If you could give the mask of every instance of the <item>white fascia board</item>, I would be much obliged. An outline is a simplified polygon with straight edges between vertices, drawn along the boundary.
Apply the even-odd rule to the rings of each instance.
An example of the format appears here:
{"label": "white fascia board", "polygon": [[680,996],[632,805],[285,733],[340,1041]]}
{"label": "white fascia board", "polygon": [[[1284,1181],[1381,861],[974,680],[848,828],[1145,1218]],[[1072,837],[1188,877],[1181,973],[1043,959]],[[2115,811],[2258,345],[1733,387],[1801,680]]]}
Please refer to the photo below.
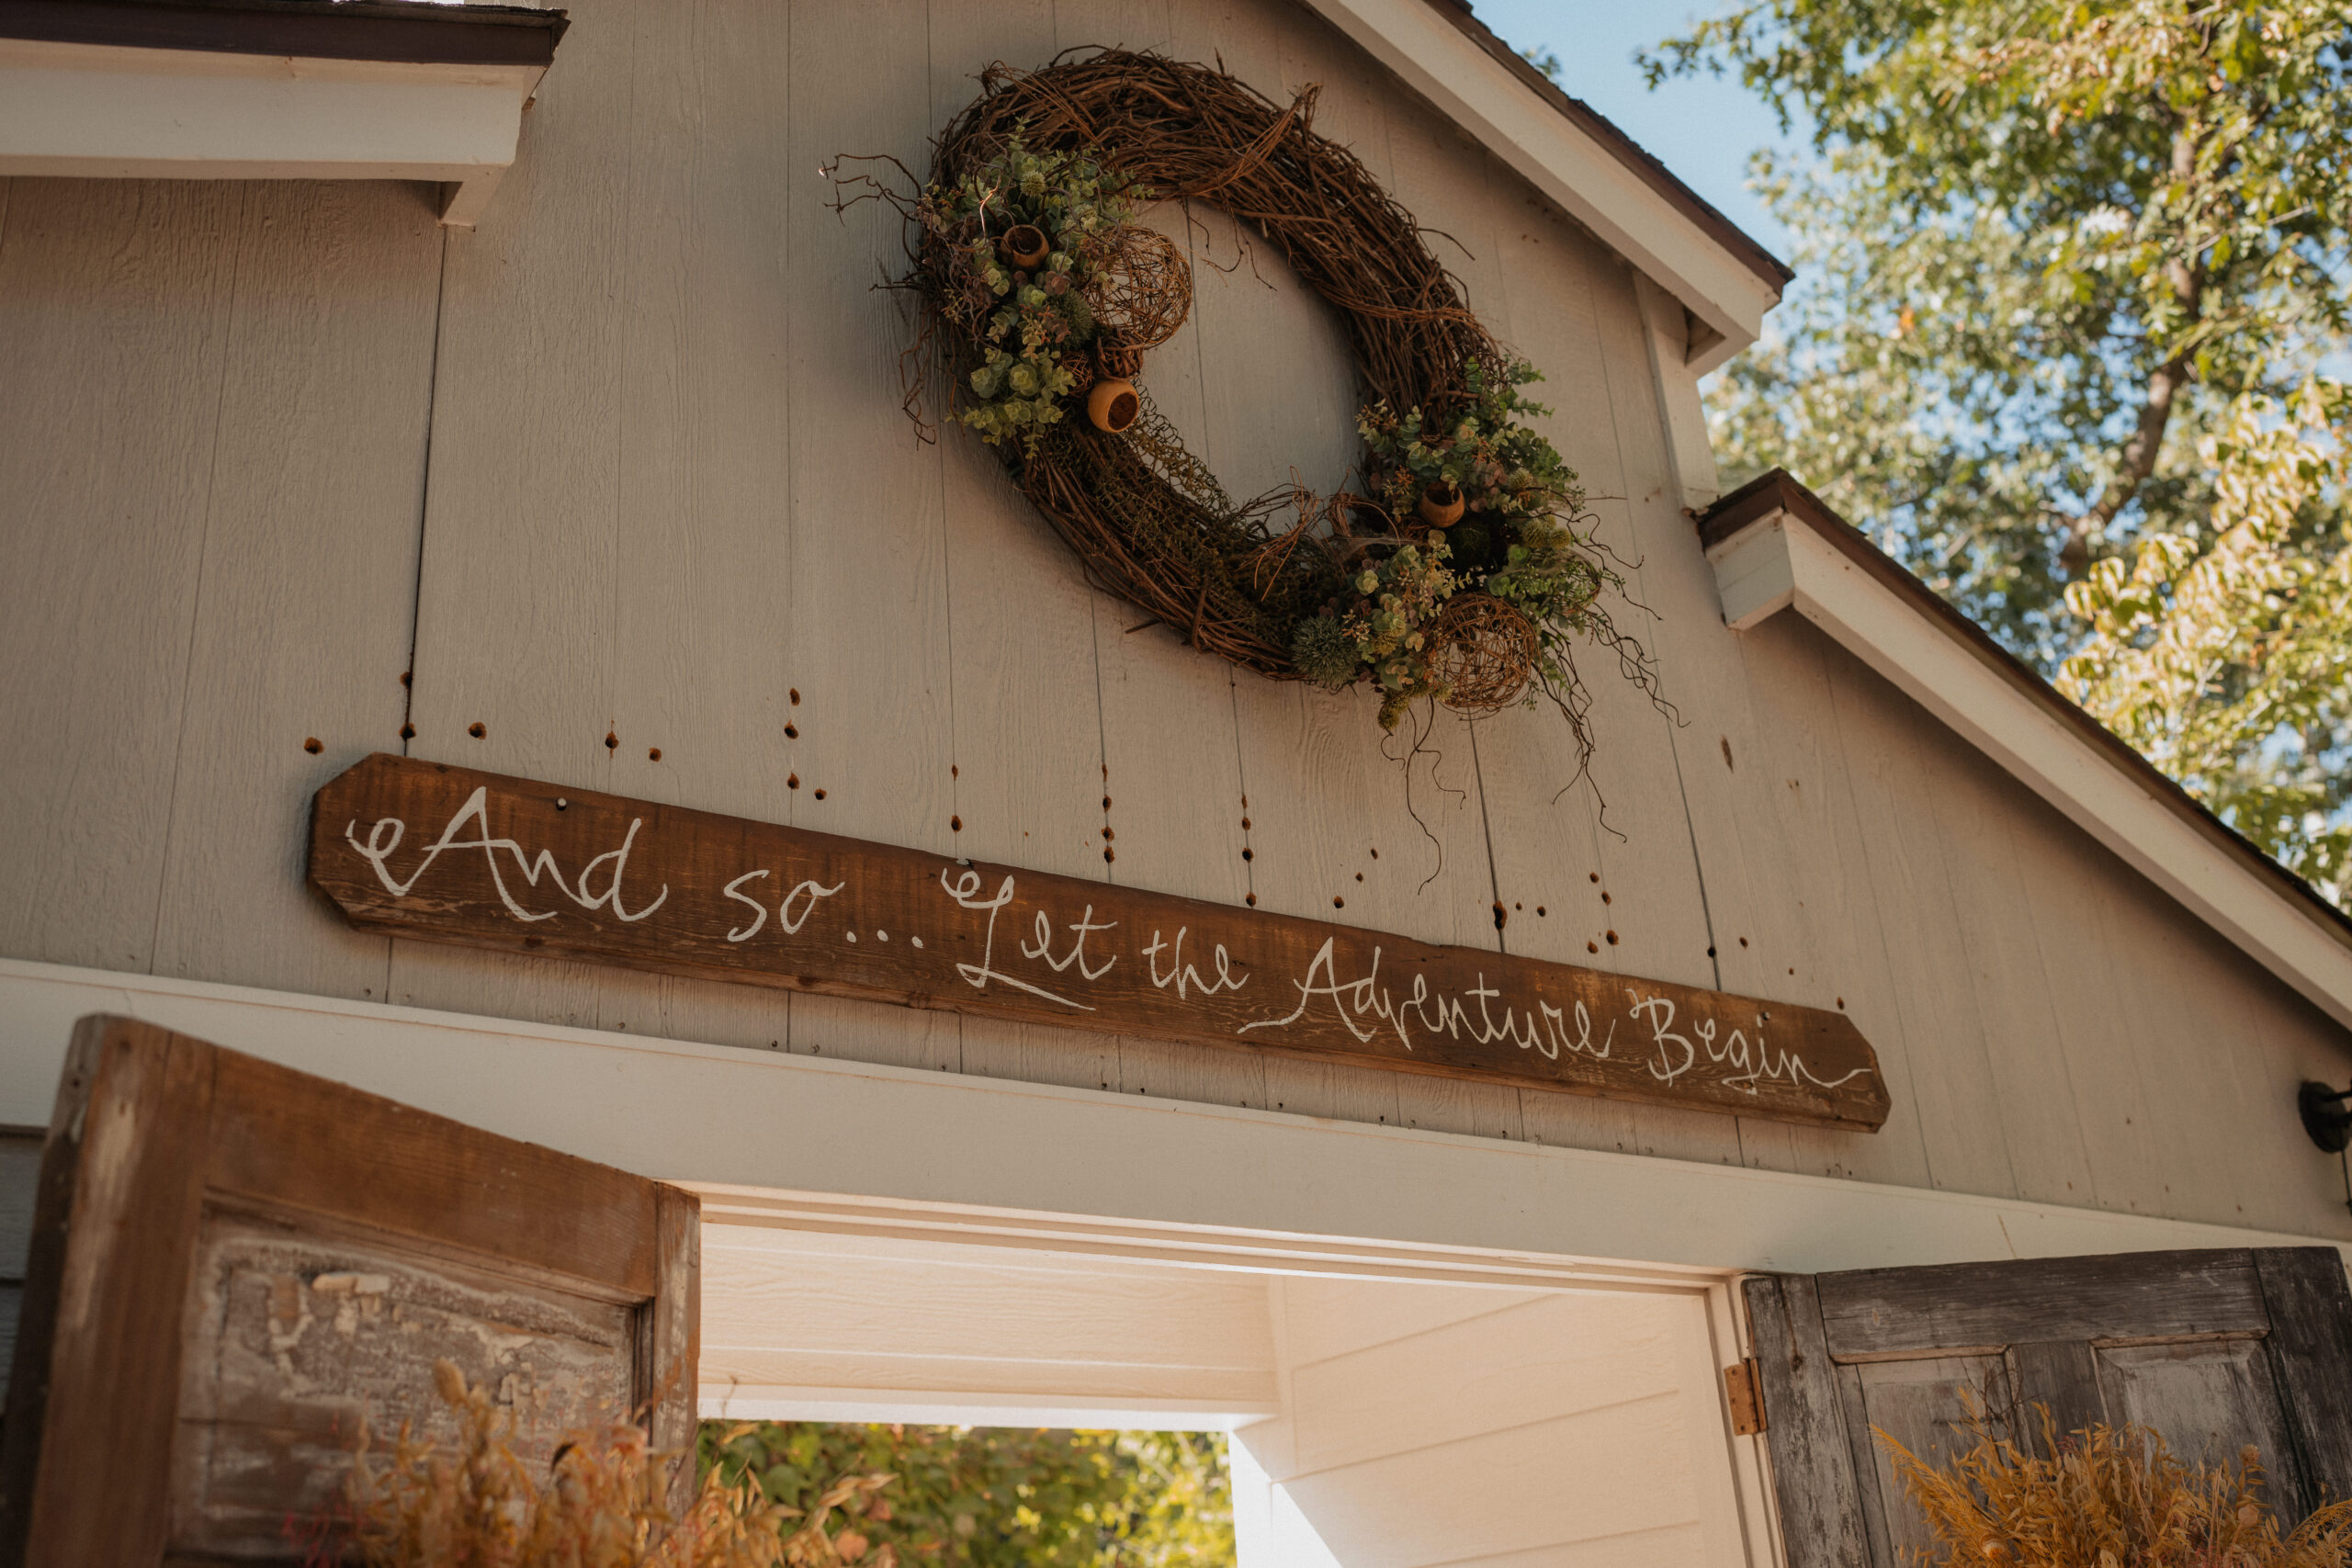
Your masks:
{"label": "white fascia board", "polygon": [[[973,1242],[1134,1258],[1156,1233],[1167,1262],[1201,1266],[1204,1247],[1262,1269],[1606,1288],[1634,1264],[1656,1269],[1815,1271],[2145,1250],[2312,1244],[2312,1237],[2110,1211],[1330,1120],[749,1048],[728,1047],[163,977],[0,959],[0,1122],[46,1123],[74,1020],[94,1012],[126,1014],[503,1134],[704,1190],[706,1224],[744,1223],[743,1205],[709,1202],[714,1186],[781,1196],[864,1195],[883,1201],[882,1235],[906,1230],[911,1205],[932,1211],[931,1233]],[[1041,1234],[1075,1215],[1108,1220],[1092,1235]]]}
{"label": "white fascia board", "polygon": [[1312,8],[1480,141],[1556,205],[1577,220],[1723,336],[1690,359],[1695,374],[1712,370],[1758,339],[1765,313],[1779,302],[1779,293],[1613,155],[1435,10],[1429,0],[1306,0]]}
{"label": "white fascia board", "polygon": [[2352,1027],[2352,950],[2310,909],[2152,792],[2151,783],[2109,756],[1792,513],[1776,509],[1709,548],[1727,625],[1743,631],[1781,609],[1792,607],[2032,789],[2067,818],[2339,1022]]}
{"label": "white fascia board", "polygon": [[540,66],[443,64],[322,60],[0,39],[0,175],[102,177],[410,179],[456,186],[445,220],[469,227],[496,180],[515,159],[523,107],[544,73]]}

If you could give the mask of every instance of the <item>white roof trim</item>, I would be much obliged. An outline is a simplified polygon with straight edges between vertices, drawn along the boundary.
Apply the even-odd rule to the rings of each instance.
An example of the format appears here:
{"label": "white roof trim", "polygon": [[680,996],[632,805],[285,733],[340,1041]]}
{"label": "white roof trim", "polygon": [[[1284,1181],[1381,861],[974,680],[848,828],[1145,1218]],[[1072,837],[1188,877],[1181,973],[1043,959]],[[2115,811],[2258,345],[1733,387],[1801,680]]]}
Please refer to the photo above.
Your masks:
{"label": "white roof trim", "polygon": [[2023,782],[2082,829],[2339,1022],[2352,1027],[2352,944],[2342,926],[2217,823],[2201,823],[2182,808],[2161,774],[2118,758],[2059,710],[2063,697],[2038,698],[2018,682],[2019,671],[2004,669],[1910,595],[1900,592],[1800,511],[1776,505],[1707,545],[1728,626],[1741,631],[1791,606]]}
{"label": "white roof trim", "polygon": [[499,179],[516,157],[523,107],[545,73],[543,65],[437,63],[296,58],[0,38],[0,175],[91,177],[406,179],[444,185],[443,223],[473,228]]}
{"label": "white roof trim", "polygon": [[1781,294],[1697,222],[1434,7],[1430,0],[1306,0],[1312,8],[1486,145],[1498,158],[1679,299],[1691,314],[1723,335],[1690,360],[1697,374],[1713,369],[1755,341]]}

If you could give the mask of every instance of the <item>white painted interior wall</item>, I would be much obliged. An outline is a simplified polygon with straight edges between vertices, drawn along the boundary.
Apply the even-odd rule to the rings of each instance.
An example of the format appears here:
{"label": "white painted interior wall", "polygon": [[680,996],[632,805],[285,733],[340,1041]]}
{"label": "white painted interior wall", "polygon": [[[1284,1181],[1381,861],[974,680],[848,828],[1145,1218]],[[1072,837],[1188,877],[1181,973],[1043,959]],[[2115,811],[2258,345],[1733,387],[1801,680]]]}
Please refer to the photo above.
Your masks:
{"label": "white painted interior wall", "polygon": [[1439,1564],[1555,1564],[1587,1568],[1744,1563],[1750,1559],[1706,1297],[1701,1292],[1519,1291],[1394,1281],[1278,1276],[1271,1286],[1277,1329],[1283,1414],[1236,1433],[1250,1461],[1238,1477],[1269,1488],[1257,1513],[1272,1548],[1266,1561],[1286,1562],[1315,1541],[1347,1568],[1433,1568]]}

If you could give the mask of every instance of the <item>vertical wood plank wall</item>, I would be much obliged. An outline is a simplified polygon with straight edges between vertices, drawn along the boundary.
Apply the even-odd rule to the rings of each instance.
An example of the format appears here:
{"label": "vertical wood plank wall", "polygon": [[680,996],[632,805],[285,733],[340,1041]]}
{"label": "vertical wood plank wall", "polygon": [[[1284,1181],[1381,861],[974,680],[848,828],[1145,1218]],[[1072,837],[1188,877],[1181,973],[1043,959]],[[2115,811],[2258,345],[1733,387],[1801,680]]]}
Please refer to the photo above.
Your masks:
{"label": "vertical wood plank wall", "polygon": [[[2294,1084],[2349,1072],[2341,1032],[1848,655],[1792,616],[1731,634],[1679,501],[1636,281],[1629,268],[1293,0],[719,1],[657,7],[584,0],[481,231],[439,231],[424,191],[401,185],[0,181],[0,954],[1395,1124],[2346,1236],[2340,1173],[2295,1130]],[[1678,718],[1593,668],[1600,756],[1582,784],[1557,721],[1519,710],[1474,725],[1444,716],[1407,768],[1366,701],[1234,673],[1097,592],[971,441],[914,442],[897,407],[903,306],[872,287],[898,257],[898,230],[877,208],[830,212],[821,168],[841,152],[890,152],[914,164],[983,65],[1097,42],[1214,57],[1273,96],[1320,81],[1320,130],[1350,144],[1430,228],[1488,321],[1545,371],[1550,424],[1633,573]],[[1879,1049],[1895,1106],[1879,1135],[1844,1134],[392,942],[344,931],[300,886],[300,821],[316,784],[379,749],[1280,910],[1847,1010]],[[1195,321],[1149,366],[1154,396],[1234,490],[1330,478],[1352,445],[1333,327],[1273,258],[1214,213],[1160,215],[1202,264]]]}

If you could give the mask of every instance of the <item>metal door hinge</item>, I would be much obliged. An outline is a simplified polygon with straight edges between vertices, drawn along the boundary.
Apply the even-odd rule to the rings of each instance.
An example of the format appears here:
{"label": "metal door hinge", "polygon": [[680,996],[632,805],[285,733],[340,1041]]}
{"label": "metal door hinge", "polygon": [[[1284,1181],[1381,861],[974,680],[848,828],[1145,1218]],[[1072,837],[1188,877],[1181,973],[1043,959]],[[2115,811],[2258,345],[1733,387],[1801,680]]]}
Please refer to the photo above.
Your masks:
{"label": "metal door hinge", "polygon": [[1750,1436],[1763,1433],[1768,1427],[1762,1402],[1757,1361],[1752,1358],[1724,1369],[1724,1382],[1735,1436]]}

